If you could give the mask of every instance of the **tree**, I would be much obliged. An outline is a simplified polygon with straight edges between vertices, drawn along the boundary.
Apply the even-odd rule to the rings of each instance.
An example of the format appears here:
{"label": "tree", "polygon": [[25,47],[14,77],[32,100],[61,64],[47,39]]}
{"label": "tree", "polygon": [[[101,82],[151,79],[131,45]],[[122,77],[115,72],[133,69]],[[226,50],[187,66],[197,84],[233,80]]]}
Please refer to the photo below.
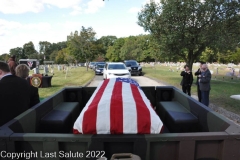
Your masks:
{"label": "tree", "polygon": [[136,42],[135,40],[136,45],[136,49],[134,51],[136,54],[136,60],[141,61],[160,61],[163,54],[162,52],[161,54],[160,46],[156,41],[152,35],[138,35],[140,36],[136,36]]}
{"label": "tree", "polygon": [[186,1],[182,2],[173,0],[164,0],[159,3],[154,3],[146,4],[138,16],[138,24],[151,33],[157,40],[161,47],[161,52],[164,52],[170,56],[177,55],[185,60],[185,62],[189,64],[191,69],[194,61],[200,57],[202,53],[207,47],[215,52],[219,51],[234,50],[240,41],[240,18],[239,14],[240,9],[240,5],[238,1],[222,1],[210,0],[202,2],[200,1]]}
{"label": "tree", "polygon": [[[145,35],[143,38],[142,42],[143,50],[143,56],[145,61],[166,61],[167,56],[162,56],[163,54],[163,52],[161,52],[160,46],[158,42],[156,40],[152,35]],[[165,58],[162,58],[163,57]]]}
{"label": "tree", "polygon": [[[59,50],[54,50],[51,54],[49,58],[50,58],[50,61],[55,61],[55,60],[58,54]],[[56,63],[57,62],[55,62],[55,63]]]}
{"label": "tree", "polygon": [[208,48],[206,48],[205,51],[203,51],[201,56],[200,57],[201,60],[205,62],[211,62],[209,63],[216,62],[218,61],[218,53],[217,53],[212,50]]}
{"label": "tree", "polygon": [[62,41],[64,42],[52,43],[51,46],[51,51],[52,51],[50,55],[49,56],[49,60],[51,61],[55,61],[56,56],[57,58],[58,52],[59,51],[63,49],[66,49],[67,47],[67,41]]}
{"label": "tree", "polygon": [[233,62],[236,64],[239,64],[240,62],[240,48],[237,48],[235,52],[233,53],[231,57]]}
{"label": "tree", "polygon": [[37,52],[35,49],[33,42],[30,41],[30,42],[24,44],[23,47],[23,53],[25,57],[26,58],[30,58],[28,59],[33,58],[35,57],[36,59],[37,57],[34,56],[34,57],[33,56],[34,54],[37,55],[34,53],[38,53]]}
{"label": "tree", "polygon": [[64,58],[65,58],[65,55],[63,50],[59,50],[61,51],[56,51],[57,55],[55,58],[55,63],[58,64],[65,64],[66,62]]}
{"label": "tree", "polygon": [[55,58],[55,63],[60,64],[71,64],[75,63],[75,58],[71,55],[69,54],[67,48],[65,48],[63,49],[58,51],[54,51],[55,54],[57,54]]}
{"label": "tree", "polygon": [[108,50],[105,50],[103,44],[101,43],[97,40],[92,43],[91,44],[89,47],[90,53],[91,51],[92,58],[96,61],[104,61],[105,59],[106,51]]}
{"label": "tree", "polygon": [[137,38],[135,36],[131,36],[126,38],[125,39],[124,45],[121,48],[120,57],[122,60],[127,59],[135,59],[137,57],[137,53],[136,50],[138,46],[137,47],[136,40]]}
{"label": "tree", "polygon": [[27,56],[25,55],[22,47],[18,47],[16,48],[10,49],[10,54],[9,52],[10,56],[16,55],[14,56],[16,56],[16,60],[23,59],[27,58]]}
{"label": "tree", "polygon": [[47,60],[51,59],[50,58],[50,56],[53,51],[52,44],[50,42],[44,41],[40,41],[39,44],[39,52],[44,55],[44,59]]}
{"label": "tree", "polygon": [[132,36],[126,37],[123,45],[121,48],[120,56],[121,60],[126,60],[126,59],[130,60],[131,59],[139,61],[139,62],[144,60],[146,56],[144,53],[148,48],[147,46],[148,40],[147,36],[143,35],[138,35],[140,36]]}
{"label": "tree", "polygon": [[240,48],[236,48],[236,50],[234,51],[228,51],[224,54],[225,53],[218,53],[217,58],[218,56],[219,62],[224,63],[232,63],[239,64],[240,62]]}
{"label": "tree", "polygon": [[117,39],[117,37],[115,36],[102,36],[101,38],[97,40],[98,42],[99,43],[103,45],[103,47],[105,54],[106,54],[108,47],[113,45],[114,43]]}
{"label": "tree", "polygon": [[106,54],[106,58],[110,61],[116,62],[118,61],[122,61],[123,59],[122,60],[120,56],[121,54],[121,49],[125,42],[125,38],[119,38],[114,42],[113,46],[109,46]]}
{"label": "tree", "polygon": [[95,58],[96,61],[104,61],[105,59],[106,54],[109,47],[112,46],[113,46],[114,42],[118,39],[117,38],[116,36],[102,36],[101,38],[97,40],[95,44],[96,46],[93,48],[97,49],[98,52],[96,53]]}
{"label": "tree", "polygon": [[0,56],[0,60],[6,62],[7,62],[10,57],[10,55],[6,53],[1,55]]}
{"label": "tree", "polygon": [[57,51],[61,50],[65,48],[67,48],[67,41],[62,41],[64,42],[53,43],[52,46],[52,51],[58,50]]}
{"label": "tree", "polygon": [[[82,26],[82,28],[79,34],[78,35],[78,31],[75,31],[74,35],[72,32],[68,37],[68,45],[69,53],[73,55],[77,60],[83,61],[83,60],[87,63],[93,59],[94,57],[93,49],[92,51],[91,48],[94,44],[93,44],[96,39],[95,37],[96,33],[91,27],[87,28],[86,28]],[[88,66],[87,69],[88,71]]]}

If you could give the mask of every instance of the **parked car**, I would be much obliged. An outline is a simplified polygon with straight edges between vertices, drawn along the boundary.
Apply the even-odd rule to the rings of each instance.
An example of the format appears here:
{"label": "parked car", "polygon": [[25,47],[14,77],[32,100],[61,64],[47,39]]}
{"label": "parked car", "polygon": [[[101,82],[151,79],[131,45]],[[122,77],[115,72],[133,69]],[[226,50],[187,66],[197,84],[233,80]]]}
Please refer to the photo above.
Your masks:
{"label": "parked car", "polygon": [[131,75],[139,75],[137,76],[142,75],[142,68],[136,60],[125,60],[124,63],[131,73]]}
{"label": "parked car", "polygon": [[124,63],[120,62],[109,62],[108,64],[107,62],[103,70],[103,79],[107,79],[111,78],[120,77],[130,78],[131,76],[131,74],[127,68]]}
{"label": "parked car", "polygon": [[93,67],[96,62],[90,62],[88,67],[92,69],[93,69]]}
{"label": "parked car", "polygon": [[100,64],[96,64],[95,71],[95,75],[103,74],[103,68],[104,70],[105,63],[98,63]]}
{"label": "parked car", "polygon": [[103,62],[95,62],[95,63],[92,68],[95,72],[95,70],[98,64],[102,64],[105,65],[107,63]]}

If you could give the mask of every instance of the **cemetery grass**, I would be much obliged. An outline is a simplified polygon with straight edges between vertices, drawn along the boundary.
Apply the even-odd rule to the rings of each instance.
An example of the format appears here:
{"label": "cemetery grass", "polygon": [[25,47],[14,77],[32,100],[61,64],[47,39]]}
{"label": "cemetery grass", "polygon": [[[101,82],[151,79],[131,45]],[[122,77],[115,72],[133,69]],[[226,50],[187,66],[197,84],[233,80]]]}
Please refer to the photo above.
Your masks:
{"label": "cemetery grass", "polygon": [[[62,71],[58,71],[56,68],[54,71],[54,75],[53,75],[51,83],[52,87],[44,88],[39,88],[39,94],[40,100],[41,100],[48,97],[65,87],[73,87],[71,86],[77,87],[85,85],[88,82],[93,78],[95,74],[94,73],[92,70],[88,69],[88,71],[86,71],[86,67],[76,67],[78,68],[73,68],[68,70],[67,77],[66,74],[66,73]],[[43,73],[43,70],[40,70],[40,73]],[[50,73],[47,75],[51,76],[52,74]],[[64,77],[66,76],[66,78]]]}
{"label": "cemetery grass", "polygon": [[[217,106],[240,115],[240,101],[230,98],[231,95],[240,94],[239,90],[240,86],[240,79],[235,77],[234,78],[225,76],[221,72],[220,75],[216,75],[213,72],[212,77],[211,84],[210,99],[210,103],[211,103]],[[166,85],[171,85],[176,87],[180,89],[181,90],[180,82],[182,77],[180,75],[180,70],[176,71],[176,67],[171,71],[170,72],[170,67],[157,65],[154,67],[143,67],[143,71],[145,76],[152,78]],[[197,77],[195,75],[194,77],[194,73],[197,69],[198,68],[193,68],[193,74],[194,81],[191,90],[191,94],[193,95],[197,95],[197,88],[196,81]]]}

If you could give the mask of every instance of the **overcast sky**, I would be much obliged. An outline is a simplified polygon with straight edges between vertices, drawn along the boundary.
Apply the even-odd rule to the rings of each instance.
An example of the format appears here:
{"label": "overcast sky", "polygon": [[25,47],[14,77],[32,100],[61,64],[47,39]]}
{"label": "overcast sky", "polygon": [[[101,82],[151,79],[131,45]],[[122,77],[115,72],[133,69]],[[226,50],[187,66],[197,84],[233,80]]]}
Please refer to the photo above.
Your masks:
{"label": "overcast sky", "polygon": [[148,0],[71,0],[0,0],[0,54],[9,53],[10,48],[22,47],[26,43],[32,41],[35,45],[35,47],[38,51],[38,42],[40,41],[57,42],[66,41],[67,35],[77,30],[80,31],[82,26],[86,27],[92,27],[97,34],[97,38],[101,38],[102,36],[113,35],[120,37],[126,37],[132,35],[146,34],[142,27],[138,26],[137,21],[138,21],[137,16],[138,13]]}

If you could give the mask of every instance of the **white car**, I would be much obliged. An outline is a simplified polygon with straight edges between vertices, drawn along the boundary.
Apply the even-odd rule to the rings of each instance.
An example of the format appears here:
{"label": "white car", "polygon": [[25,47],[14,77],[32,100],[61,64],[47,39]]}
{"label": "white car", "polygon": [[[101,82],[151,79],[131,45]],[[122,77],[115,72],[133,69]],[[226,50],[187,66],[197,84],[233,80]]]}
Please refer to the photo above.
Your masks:
{"label": "white car", "polygon": [[93,69],[93,65],[94,66],[96,62],[90,62],[89,64],[89,68]]}
{"label": "white car", "polygon": [[106,63],[104,68],[103,71],[103,79],[106,79],[119,77],[130,78],[131,76],[131,74],[128,69],[125,65],[124,63],[120,62],[108,62],[110,63]]}

